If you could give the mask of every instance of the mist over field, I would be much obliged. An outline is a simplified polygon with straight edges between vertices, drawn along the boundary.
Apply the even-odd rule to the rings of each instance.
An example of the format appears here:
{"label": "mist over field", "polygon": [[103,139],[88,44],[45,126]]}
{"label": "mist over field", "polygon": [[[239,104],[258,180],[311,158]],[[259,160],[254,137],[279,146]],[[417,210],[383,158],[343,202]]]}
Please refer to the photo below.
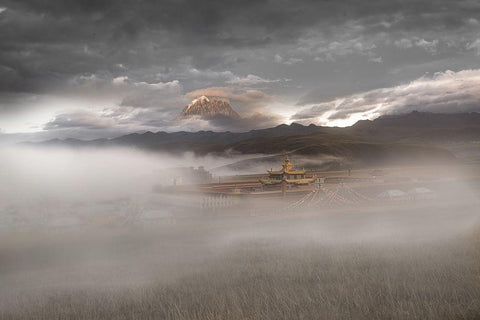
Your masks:
{"label": "mist over field", "polygon": [[173,185],[173,177],[167,173],[171,169],[181,167],[195,167],[204,166],[209,169],[231,163],[232,159],[211,156],[197,157],[188,152],[182,155],[174,155],[166,153],[156,153],[127,148],[106,149],[94,148],[81,149],[63,148],[17,147],[5,147],[0,150],[0,191],[0,197],[5,201],[23,200],[27,199],[36,200],[41,197],[51,197],[60,200],[96,200],[150,193],[154,185]]}
{"label": "mist over field", "polygon": [[[288,208],[292,200],[241,199],[232,207],[220,207],[211,212],[202,208],[198,194],[154,192],[155,185],[172,186],[167,173],[174,167],[204,166],[208,169],[238,161],[232,158],[181,156],[151,153],[131,149],[83,150],[52,148],[13,148],[1,150],[1,211],[2,231],[0,235],[0,317],[6,319],[48,319],[59,316],[87,319],[163,318],[172,319],[266,319],[314,318],[320,313],[328,319],[358,318],[429,319],[476,317],[480,312],[479,249],[479,193],[467,178],[477,169],[458,167],[443,167],[442,178],[449,179],[447,184],[437,181],[439,197],[428,201],[415,201],[399,204],[377,200],[378,204],[357,206]],[[133,209],[147,213],[154,209],[165,214],[163,222],[128,225],[101,222],[109,217],[122,217]],[[386,168],[382,171],[409,173],[427,181],[412,168]],[[419,170],[429,177],[436,169],[424,166]]]}

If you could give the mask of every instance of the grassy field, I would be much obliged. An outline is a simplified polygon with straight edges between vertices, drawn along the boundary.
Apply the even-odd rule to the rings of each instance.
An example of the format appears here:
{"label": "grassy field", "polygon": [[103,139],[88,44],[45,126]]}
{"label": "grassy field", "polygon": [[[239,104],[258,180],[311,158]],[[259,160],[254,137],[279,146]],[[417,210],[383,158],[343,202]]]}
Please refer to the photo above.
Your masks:
{"label": "grassy field", "polygon": [[[60,287],[50,286],[46,289],[9,295],[0,312],[0,319],[251,319],[480,319],[480,235],[470,232],[466,235],[443,241],[418,243],[327,245],[313,241],[293,242],[273,238],[239,242],[225,247],[214,254],[206,254],[204,259],[195,259],[182,262],[181,274],[171,279],[156,280],[120,287],[102,285],[86,287]],[[144,237],[130,242],[134,247],[145,242]],[[67,242],[62,248],[67,252],[73,245]],[[170,247],[169,256],[182,249]],[[168,252],[155,250],[161,256]],[[55,275],[50,275],[50,281],[55,282]],[[53,245],[48,241],[43,244]]]}

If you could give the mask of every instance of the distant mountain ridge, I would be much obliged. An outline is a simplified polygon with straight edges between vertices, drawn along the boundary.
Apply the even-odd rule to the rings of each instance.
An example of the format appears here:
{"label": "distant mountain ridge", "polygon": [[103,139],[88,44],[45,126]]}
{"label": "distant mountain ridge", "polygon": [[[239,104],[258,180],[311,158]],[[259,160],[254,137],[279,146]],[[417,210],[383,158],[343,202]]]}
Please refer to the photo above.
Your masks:
{"label": "distant mountain ridge", "polygon": [[365,122],[372,122],[379,126],[392,126],[415,127],[442,127],[455,125],[480,126],[480,113],[476,112],[464,113],[452,113],[450,114],[413,111],[409,113],[392,115],[385,115],[371,121],[369,120],[359,120],[354,126],[360,125]]}
{"label": "distant mountain ridge", "polygon": [[213,119],[219,117],[223,117],[233,119],[241,119],[240,115],[234,110],[226,100],[213,97],[202,96],[193,100],[191,103],[184,107],[184,108],[176,118],[178,120],[189,118],[197,116],[206,119]]}
{"label": "distant mountain ridge", "polygon": [[366,139],[373,139],[383,141],[415,141],[432,142],[463,141],[480,140],[480,113],[475,112],[467,113],[456,113],[452,114],[432,113],[414,111],[406,114],[392,115],[382,116],[374,120],[360,120],[352,126],[344,129],[346,134],[352,134],[358,137]]}
{"label": "distant mountain ridge", "polygon": [[324,127],[311,124],[307,126],[296,123],[288,125],[284,124],[271,128],[255,130],[240,133],[203,131],[193,132],[150,132],[130,134],[111,139],[101,139],[86,141],[73,139],[45,141],[39,145],[56,146],[95,147],[122,146],[167,152],[182,152],[189,151],[199,154],[234,152],[244,154],[273,154],[285,152],[307,155],[329,155],[352,160],[359,159],[374,161],[381,159],[412,158],[419,157],[423,159],[430,157],[441,159],[451,159],[453,155],[434,145],[441,142],[458,141],[480,141],[480,113],[440,114],[413,112],[408,114],[385,116],[372,120],[362,120],[350,127]]}

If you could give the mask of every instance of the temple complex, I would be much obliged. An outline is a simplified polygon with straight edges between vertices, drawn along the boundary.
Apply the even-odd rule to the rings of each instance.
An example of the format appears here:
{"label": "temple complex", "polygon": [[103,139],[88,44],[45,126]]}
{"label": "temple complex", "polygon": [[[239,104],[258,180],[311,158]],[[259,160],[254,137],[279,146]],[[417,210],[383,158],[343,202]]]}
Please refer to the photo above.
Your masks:
{"label": "temple complex", "polygon": [[279,185],[283,182],[288,185],[294,186],[303,185],[308,185],[312,183],[316,180],[316,177],[306,177],[306,170],[295,170],[292,165],[287,155],[286,154],[284,163],[281,170],[277,171],[272,170],[268,170],[268,177],[264,177],[259,180],[263,186],[268,186]]}

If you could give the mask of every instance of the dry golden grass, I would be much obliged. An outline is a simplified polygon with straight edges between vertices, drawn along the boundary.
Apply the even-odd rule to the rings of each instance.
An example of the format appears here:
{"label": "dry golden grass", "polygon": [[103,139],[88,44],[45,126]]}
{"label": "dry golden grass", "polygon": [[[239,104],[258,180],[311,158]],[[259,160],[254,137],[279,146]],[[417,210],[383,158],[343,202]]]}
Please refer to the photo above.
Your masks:
{"label": "dry golden grass", "polygon": [[480,319],[480,226],[472,229],[471,225],[477,221],[476,203],[467,204],[461,203],[453,205],[444,204],[363,210],[354,209],[307,217],[296,216],[244,217],[220,217],[140,230],[120,229],[76,230],[54,233],[16,233],[0,235],[0,319],[182,319],[186,320],[221,319],[243,320],[250,319],[369,319]]}
{"label": "dry golden grass", "polygon": [[155,284],[138,286],[127,289],[104,290],[100,289],[64,289],[35,296],[25,295],[12,300],[8,309],[0,313],[2,319],[238,319],[477,319],[480,314],[480,274],[475,245],[464,239],[457,239],[445,243],[408,245],[361,245],[334,247],[311,243],[293,245],[272,241],[254,241],[237,244],[202,267],[191,266],[191,270],[179,279],[169,284]]}

